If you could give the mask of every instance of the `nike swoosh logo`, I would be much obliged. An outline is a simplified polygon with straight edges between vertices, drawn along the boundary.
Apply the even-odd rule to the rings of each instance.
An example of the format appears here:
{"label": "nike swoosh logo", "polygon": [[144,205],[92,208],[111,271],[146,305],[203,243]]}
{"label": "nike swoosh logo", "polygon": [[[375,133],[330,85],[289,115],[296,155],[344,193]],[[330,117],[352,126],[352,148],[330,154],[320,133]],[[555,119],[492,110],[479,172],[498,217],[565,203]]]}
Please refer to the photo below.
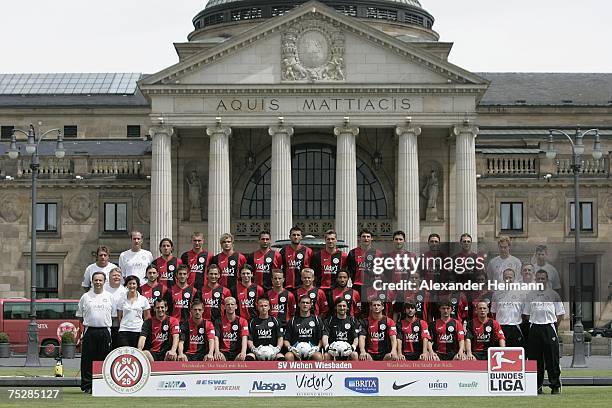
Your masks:
{"label": "nike swoosh logo", "polygon": [[396,384],[396,382],[394,382],[392,387],[394,391],[395,390],[399,390],[417,382],[419,381],[417,380],[415,381],[409,382],[405,384],[399,385]]}

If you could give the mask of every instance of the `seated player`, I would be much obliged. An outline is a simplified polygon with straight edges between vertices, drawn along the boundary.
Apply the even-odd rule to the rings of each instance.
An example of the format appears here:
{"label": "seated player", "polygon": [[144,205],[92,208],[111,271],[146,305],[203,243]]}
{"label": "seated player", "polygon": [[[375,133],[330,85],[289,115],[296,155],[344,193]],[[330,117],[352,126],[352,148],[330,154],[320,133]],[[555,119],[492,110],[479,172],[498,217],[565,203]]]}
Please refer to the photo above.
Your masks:
{"label": "seated player", "polygon": [[439,303],[440,318],[434,321],[429,323],[429,332],[432,339],[432,346],[429,351],[430,354],[434,360],[465,360],[464,343],[465,332],[462,324],[459,320],[451,318],[451,314],[452,306],[450,301],[444,301]]}
{"label": "seated player", "polygon": [[144,321],[138,343],[138,349],[142,350],[150,361],[175,361],[177,358],[177,352],[179,340],[180,326],[178,319],[167,315],[167,303],[165,299],[156,299],[154,306],[154,315],[149,319]]}
{"label": "seated player", "polygon": [[477,317],[468,322],[466,328],[466,337],[465,341],[466,355],[468,360],[486,360],[488,348],[497,346],[502,347],[506,346],[504,333],[497,321],[488,317],[489,309],[486,302],[482,301],[477,304]]}
{"label": "seated player", "polygon": [[397,326],[398,336],[398,348],[400,351],[399,360],[428,360],[431,358],[428,352],[430,338],[428,325],[426,321],[417,318],[416,313],[416,304],[409,302],[404,303],[405,314],[405,318],[401,319]]}
{"label": "seated player", "polygon": [[221,308],[223,300],[228,297],[231,297],[231,293],[229,289],[219,284],[220,273],[219,268],[216,264],[211,264],[208,268],[206,281],[203,287],[203,290],[201,294],[201,298],[204,304],[204,313],[203,318],[215,322],[221,319]]}
{"label": "seated player", "polygon": [[296,305],[294,294],[289,290],[284,288],[284,282],[285,280],[283,271],[279,269],[272,270],[272,288],[267,293],[271,304],[270,315],[277,318],[281,323],[285,327],[288,320],[295,315]]}
{"label": "seated player", "polygon": [[236,285],[234,296],[238,302],[239,306],[238,312],[240,316],[248,321],[249,320],[257,315],[256,305],[256,301],[264,292],[263,288],[257,284],[253,282],[253,269],[250,264],[245,264],[240,272],[240,279]]}
{"label": "seated player", "polygon": [[202,303],[199,299],[195,299],[191,304],[191,317],[186,321],[181,324],[181,330],[178,347],[178,361],[200,361],[213,360],[213,355],[215,348],[215,339],[216,335],[214,326],[211,322],[202,318],[204,308]]}
{"label": "seated player", "polygon": [[270,301],[267,297],[263,296],[257,300],[258,317],[252,318],[248,325],[249,329],[248,348],[251,351],[246,355],[246,360],[260,360],[264,357],[259,353],[261,346],[269,346],[273,347],[275,352],[272,357],[277,360],[283,360],[286,358],[280,352],[283,345],[283,329],[279,321],[275,318],[269,315],[270,305]]}
{"label": "seated player", "polygon": [[216,322],[216,331],[218,339],[218,345],[215,354],[215,360],[240,361],[244,361],[246,357],[249,329],[247,320],[236,315],[237,305],[236,299],[232,297],[228,297],[224,299],[223,308],[223,313],[220,321]]}
{"label": "seated player", "polygon": [[343,269],[337,273],[335,285],[328,293],[328,305],[335,305],[336,299],[342,298],[346,300],[348,307],[348,312],[350,316],[357,317],[361,315],[361,296],[356,290],[347,286],[349,279],[349,275],[348,271]]}
{"label": "seated player", "polygon": [[324,291],[314,286],[314,270],[310,268],[304,268],[301,272],[301,278],[302,284],[296,291],[296,296],[298,299],[304,296],[309,296],[312,302],[311,307],[311,313],[320,316],[326,316],[328,313],[328,305],[326,296]]}
{"label": "seated player", "polygon": [[[290,361],[299,360],[312,360],[319,361],[323,360],[323,356],[320,351],[323,332],[323,323],[319,317],[311,314],[311,309],[312,301],[309,296],[305,295],[299,299],[298,308],[298,313],[288,321],[284,335],[284,347],[289,350],[285,355],[286,360]],[[299,343],[307,343],[311,346],[309,350],[302,350],[298,348]]]}
{"label": "seated player", "polygon": [[386,360],[398,360],[397,345],[397,333],[395,323],[388,317],[383,314],[383,301],[375,299],[370,302],[370,316],[362,321],[359,338],[359,360],[373,360],[377,361]]}
{"label": "seated player", "polygon": [[[324,359],[329,360],[358,360],[358,355],[357,351],[358,347],[360,328],[360,324],[356,318],[348,314],[349,308],[347,300],[342,297],[338,297],[334,304],[335,313],[327,318],[324,323],[324,328],[322,340],[322,346],[324,350],[327,350],[324,355]],[[350,346],[350,350],[345,351],[346,355],[333,356],[329,351],[329,346],[336,342],[345,342]]]}

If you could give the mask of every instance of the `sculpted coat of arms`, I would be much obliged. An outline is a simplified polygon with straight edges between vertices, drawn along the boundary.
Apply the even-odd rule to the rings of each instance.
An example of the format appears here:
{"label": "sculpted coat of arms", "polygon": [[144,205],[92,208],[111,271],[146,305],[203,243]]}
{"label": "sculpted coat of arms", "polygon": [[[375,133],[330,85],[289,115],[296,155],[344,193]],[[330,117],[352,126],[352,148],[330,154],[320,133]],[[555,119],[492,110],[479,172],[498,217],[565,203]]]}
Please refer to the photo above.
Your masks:
{"label": "sculpted coat of arms", "polygon": [[345,64],[344,60],[345,42],[344,35],[340,29],[324,21],[313,18],[301,21],[284,31],[282,35],[281,70],[283,81],[314,81],[318,80],[341,81],[345,80]]}

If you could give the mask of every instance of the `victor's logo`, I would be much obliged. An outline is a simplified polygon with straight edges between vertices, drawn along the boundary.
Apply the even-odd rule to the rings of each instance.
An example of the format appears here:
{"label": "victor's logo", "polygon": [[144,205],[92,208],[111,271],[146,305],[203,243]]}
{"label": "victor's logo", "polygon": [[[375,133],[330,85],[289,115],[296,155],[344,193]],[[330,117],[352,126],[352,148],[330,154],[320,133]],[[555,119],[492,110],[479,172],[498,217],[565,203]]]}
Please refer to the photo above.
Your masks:
{"label": "victor's logo", "polygon": [[105,381],[114,391],[124,394],[134,393],[141,389],[146,383],[150,374],[150,365],[149,361],[142,351],[131,347],[122,347],[111,351],[104,361],[102,370]]}

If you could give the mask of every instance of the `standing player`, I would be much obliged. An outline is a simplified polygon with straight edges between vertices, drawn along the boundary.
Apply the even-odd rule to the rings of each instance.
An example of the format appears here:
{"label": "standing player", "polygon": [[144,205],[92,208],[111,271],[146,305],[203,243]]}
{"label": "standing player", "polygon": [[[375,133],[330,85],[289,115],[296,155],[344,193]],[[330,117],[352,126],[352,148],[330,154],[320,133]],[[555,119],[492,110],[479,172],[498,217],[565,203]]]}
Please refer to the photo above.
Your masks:
{"label": "standing player", "polygon": [[360,316],[361,312],[361,295],[355,290],[347,286],[349,279],[349,273],[345,270],[340,270],[337,274],[336,279],[336,283],[332,290],[329,291],[328,301],[328,305],[335,305],[337,299],[342,298],[347,302],[349,315],[355,317]]}
{"label": "standing player", "polygon": [[92,279],[92,289],[81,296],[76,314],[84,328],[81,337],[82,350],[81,365],[81,391],[91,394],[92,384],[92,373],[93,361],[103,361],[110,351],[111,343],[111,335],[110,330],[112,322],[112,315],[116,313],[113,307],[112,295],[103,289],[106,276],[103,271],[93,272]]}
{"label": "standing player", "polygon": [[177,352],[179,340],[180,324],[176,318],[167,315],[167,305],[165,299],[157,299],[154,305],[154,315],[149,319],[144,321],[140,337],[138,343],[138,349],[142,350],[150,361],[175,361],[177,358]]}
{"label": "standing player", "polygon": [[428,238],[428,242],[429,250],[423,254],[423,266],[421,273],[423,279],[436,282],[444,282],[447,278],[447,272],[443,267],[446,254],[442,251],[440,234],[435,233],[431,233]]}
{"label": "standing player", "polygon": [[359,360],[373,360],[377,361],[386,360],[398,360],[397,345],[397,333],[395,323],[389,318],[383,315],[383,301],[374,299],[370,302],[370,316],[362,321],[359,338]]}
{"label": "standing player", "polygon": [[[413,273],[411,272],[418,272],[410,270],[410,264],[404,265],[403,259],[416,259],[416,254],[413,253],[405,249],[405,232],[400,230],[393,232],[393,242],[394,250],[386,255],[386,257],[396,260],[392,269],[387,272],[387,277],[391,282],[397,283],[403,280],[408,280]],[[398,266],[397,262],[398,258],[400,262]]]}
{"label": "standing player", "polygon": [[228,233],[224,233],[220,238],[220,242],[222,251],[213,258],[212,263],[217,265],[220,271],[221,275],[218,282],[231,290],[235,290],[236,283],[239,277],[239,272],[246,263],[246,259],[244,255],[234,250],[234,238],[232,234]]}
{"label": "standing player", "polygon": [[[521,261],[510,254],[510,250],[511,246],[510,237],[506,235],[501,235],[498,240],[498,245],[499,255],[490,260],[487,266],[486,271],[489,281],[496,282],[503,282],[503,271],[507,269],[512,269],[515,271],[521,270]],[[519,279],[517,275],[516,282],[521,282],[523,278]]]}
{"label": "standing player", "polygon": [[366,277],[370,283],[373,275],[374,258],[382,257],[383,256],[382,252],[373,248],[373,244],[372,233],[366,229],[362,229],[359,233],[359,247],[352,249],[349,253],[347,259],[347,268],[349,272],[352,283],[352,287],[359,292],[363,299],[365,297],[360,288],[364,285]]}
{"label": "standing player", "polygon": [[106,277],[106,281],[110,280],[109,279],[109,272],[118,266],[108,261],[110,258],[110,253],[109,249],[105,246],[98,246],[96,253],[96,262],[88,266],[85,270],[82,285],[83,291],[86,292],[90,290],[91,284],[91,278],[94,273],[100,271],[104,273]]}
{"label": "standing player", "polygon": [[[348,314],[349,308],[347,301],[344,298],[340,297],[334,301],[335,309],[335,313],[327,318],[324,322],[324,330],[322,340],[322,349],[327,350],[329,345],[337,341],[342,341],[351,345],[352,351],[349,357],[336,357],[336,359],[343,359],[358,360],[358,356],[357,352],[359,340],[360,328],[360,323],[355,317]],[[327,351],[324,355],[325,360],[333,360],[333,358]]]}
{"label": "standing player", "polygon": [[323,360],[323,356],[319,350],[321,349],[323,332],[323,321],[317,316],[311,314],[312,301],[309,296],[305,295],[299,298],[298,306],[299,312],[287,322],[287,326],[284,332],[284,347],[289,350],[285,355],[286,360],[291,361],[298,359],[304,360],[308,358],[300,357],[299,351],[295,348],[298,343],[304,342],[309,343],[312,347],[316,349],[309,358],[317,362]]}
{"label": "standing player", "polygon": [[272,271],[272,288],[267,293],[267,295],[270,300],[271,309],[270,310],[270,315],[277,318],[284,327],[290,318],[295,315],[296,305],[295,298],[292,292],[284,288],[284,274],[282,270],[276,269]]}
{"label": "standing player", "polygon": [[311,267],[315,272],[316,281],[320,288],[327,293],[329,291],[336,279],[337,274],[339,270],[346,268],[347,258],[347,254],[337,248],[337,233],[333,230],[327,230],[325,233],[325,247],[318,252],[313,258],[311,262]]}
{"label": "standing player", "polygon": [[177,359],[180,361],[205,361],[214,359],[213,354],[215,350],[215,341],[216,335],[215,328],[210,321],[203,319],[203,312],[204,308],[201,300],[195,299],[191,304],[191,318],[181,324],[180,329],[180,334],[178,346],[178,355]]}
{"label": "standing player", "polygon": [[[525,347],[523,331],[521,327],[523,323],[522,314],[526,293],[522,291],[508,290],[506,291],[496,291],[493,295],[491,306],[491,311],[503,330],[507,347]],[[510,269],[506,269],[503,273],[503,278],[505,283],[514,283],[515,270]]]}
{"label": "standing player", "polygon": [[292,290],[298,288],[301,284],[301,271],[305,268],[310,267],[311,258],[313,257],[313,251],[309,248],[301,244],[302,236],[302,232],[301,228],[297,226],[293,226],[290,231],[290,238],[291,244],[286,246],[281,249],[280,253],[282,260],[282,268],[285,274],[285,288]]}
{"label": "standing player", "polygon": [[429,348],[429,343],[431,339],[427,322],[416,317],[416,305],[409,302],[404,302],[405,318],[400,321],[397,327],[398,335],[398,349],[400,350],[399,357],[400,360],[429,360],[430,356],[428,352]]}
{"label": "standing player", "polygon": [[282,262],[282,257],[280,253],[271,248],[271,235],[269,231],[265,230],[259,233],[259,243],[260,249],[254,252],[247,257],[247,264],[254,266],[254,282],[263,287],[267,291],[272,288],[272,270],[281,268]]}
{"label": "standing player", "polygon": [[250,264],[245,264],[240,272],[240,280],[236,285],[234,296],[239,304],[239,315],[248,321],[249,320],[257,315],[256,304],[258,298],[263,295],[264,291],[263,288],[252,281],[253,275],[253,269]]}
{"label": "standing player", "polygon": [[461,261],[461,271],[459,268],[455,268],[454,273],[456,282],[464,283],[472,279],[475,273],[484,272],[484,264],[482,258],[479,257],[478,254],[472,251],[472,239],[471,235],[467,233],[463,233],[460,237],[459,241],[461,249],[458,253],[453,256],[455,260],[455,265],[458,265]]}
{"label": "standing player", "polygon": [[143,296],[147,298],[151,307],[153,307],[155,300],[160,299],[165,299],[169,302],[170,300],[169,293],[165,285],[159,282],[158,277],[158,273],[157,268],[153,265],[148,265],[146,273],[147,279],[146,283],[140,286],[139,291]]}
{"label": "standing player", "polygon": [[180,265],[176,273],[177,281],[176,285],[173,286],[170,292],[171,301],[169,313],[172,317],[176,318],[181,323],[186,322],[189,318],[190,303],[196,299],[197,293],[195,288],[187,284],[187,278],[189,273],[187,265]]}
{"label": "standing player", "polygon": [[560,292],[561,288],[561,283],[558,271],[553,265],[548,262],[548,254],[546,245],[537,245],[536,248],[534,257],[535,263],[534,268],[537,270],[545,270],[548,275],[548,284],[554,291]]}
{"label": "standing player", "polygon": [[298,299],[304,296],[308,296],[311,300],[311,312],[318,316],[327,316],[329,308],[325,294],[322,290],[314,286],[314,271],[310,268],[304,268],[301,273],[301,280],[302,284],[296,291],[296,296]]}
{"label": "standing player", "polygon": [[283,329],[279,321],[275,318],[269,315],[270,305],[269,299],[263,296],[258,299],[257,305],[258,311],[258,316],[252,319],[248,324],[249,329],[248,348],[251,352],[246,355],[246,360],[257,360],[258,348],[262,346],[271,346],[275,348],[276,353],[275,360],[284,360],[285,358],[280,352],[283,345]]}
{"label": "standing player", "polygon": [[477,317],[467,322],[465,339],[466,357],[469,360],[487,360],[487,350],[491,347],[499,346],[504,348],[506,345],[504,333],[497,321],[488,317],[489,309],[487,302],[479,302],[477,305]]}
{"label": "standing player", "polygon": [[172,240],[168,238],[164,238],[160,241],[159,248],[161,255],[151,263],[156,266],[159,274],[159,281],[165,284],[168,289],[171,290],[176,280],[175,274],[177,270],[178,266],[182,264],[181,259],[176,257],[172,253],[174,248]]}
{"label": "standing player", "polygon": [[529,317],[530,326],[527,351],[529,360],[537,360],[537,377],[538,395],[543,393],[542,387],[545,367],[547,372],[552,394],[561,394],[561,388],[559,358],[559,344],[557,326],[565,313],[564,307],[559,294],[548,286],[548,276],[546,270],[537,270],[536,275],[536,283],[542,284],[545,289],[530,292],[527,296],[524,307],[523,314]]}
{"label": "standing player", "polygon": [[143,239],[141,231],[133,231],[130,233],[131,241],[131,248],[121,253],[119,257],[119,266],[124,278],[131,275],[139,277],[141,285],[145,283],[146,279],[145,275],[147,266],[151,264],[154,259],[152,253],[142,248]]}
{"label": "standing player", "polygon": [[216,322],[221,318],[221,306],[224,299],[231,296],[230,290],[218,283],[220,272],[218,266],[215,264],[210,264],[208,268],[206,282],[201,295],[201,298],[204,304],[204,318],[211,321]]}
{"label": "standing player", "polygon": [[248,322],[243,318],[236,315],[237,305],[236,299],[232,297],[227,297],[224,301],[224,312],[222,315],[221,320],[216,322],[216,331],[218,339],[218,346],[215,355],[215,360],[240,361],[244,361],[246,357],[249,331]]}
{"label": "standing player", "polygon": [[465,336],[464,327],[460,321],[451,317],[451,312],[452,306],[450,301],[444,301],[439,303],[440,318],[434,321],[429,323],[429,332],[432,339],[432,347],[429,351],[434,360],[465,360],[464,344]]}
{"label": "standing player", "polygon": [[189,267],[189,274],[187,283],[195,288],[200,294],[205,283],[206,274],[208,266],[212,263],[212,254],[203,248],[204,238],[202,232],[194,232],[191,237],[192,247],[189,251],[185,252],[181,255],[181,262]]}

